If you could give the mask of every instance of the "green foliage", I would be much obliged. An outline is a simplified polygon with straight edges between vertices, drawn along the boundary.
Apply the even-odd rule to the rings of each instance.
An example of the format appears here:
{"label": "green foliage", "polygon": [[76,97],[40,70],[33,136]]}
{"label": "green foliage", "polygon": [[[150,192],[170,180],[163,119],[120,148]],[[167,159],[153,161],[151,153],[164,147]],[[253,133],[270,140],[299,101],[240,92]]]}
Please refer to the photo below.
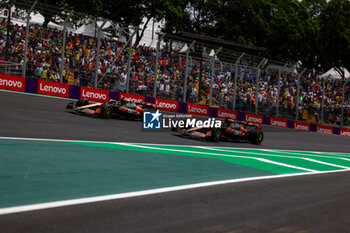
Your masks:
{"label": "green foliage", "polygon": [[323,66],[328,68],[333,67],[337,68],[338,71],[340,71],[340,67],[344,67],[350,70],[350,56],[349,58],[350,50],[350,2],[347,0],[331,0],[328,4],[324,11],[320,14],[320,25],[321,29],[320,36],[320,61]]}
{"label": "green foliage", "polygon": [[310,18],[306,8],[296,0],[283,0],[278,5],[274,5],[273,9],[272,18],[267,29],[265,45],[267,48],[270,56],[279,60],[288,60],[294,62],[301,60],[307,59],[310,53],[312,41],[316,34],[315,26]]}

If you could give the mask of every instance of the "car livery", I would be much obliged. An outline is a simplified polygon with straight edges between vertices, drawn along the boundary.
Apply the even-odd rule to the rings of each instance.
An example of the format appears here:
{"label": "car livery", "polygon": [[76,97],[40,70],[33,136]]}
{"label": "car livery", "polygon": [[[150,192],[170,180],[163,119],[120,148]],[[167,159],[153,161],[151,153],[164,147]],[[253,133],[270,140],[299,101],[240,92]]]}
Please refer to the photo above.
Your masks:
{"label": "car livery", "polygon": [[261,144],[264,138],[264,135],[262,131],[262,127],[259,125],[248,123],[246,122],[236,121],[232,119],[226,119],[220,128],[201,127],[187,128],[177,128],[173,129],[177,134],[183,137],[201,139],[218,142],[219,141],[244,142],[248,142],[259,145]]}
{"label": "car livery", "polygon": [[157,105],[143,102],[135,103],[130,100],[131,99],[126,98],[122,98],[121,101],[111,100],[105,103],[91,103],[86,99],[81,99],[74,104],[74,102],[70,102],[66,107],[68,111],[75,113],[94,116],[97,116],[108,119],[114,116],[120,118],[134,120],[142,120],[144,110],[146,109],[153,110],[157,110]]}

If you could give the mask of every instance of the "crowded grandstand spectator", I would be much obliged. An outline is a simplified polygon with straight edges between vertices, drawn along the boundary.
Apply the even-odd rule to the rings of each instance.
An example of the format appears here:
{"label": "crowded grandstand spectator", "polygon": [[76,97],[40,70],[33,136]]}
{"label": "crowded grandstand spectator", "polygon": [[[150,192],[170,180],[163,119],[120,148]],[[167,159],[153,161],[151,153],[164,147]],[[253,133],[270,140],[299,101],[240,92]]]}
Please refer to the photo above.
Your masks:
{"label": "crowded grandstand spectator", "polygon": [[[315,76],[305,76],[300,78],[300,98],[296,99],[298,82],[295,75],[287,73],[282,73],[279,100],[277,96],[278,82],[278,71],[271,69],[262,69],[261,73],[257,99],[255,98],[257,73],[247,71],[243,69],[238,75],[236,109],[251,112],[255,112],[255,102],[258,101],[258,113],[272,116],[275,115],[278,101],[280,115],[286,118],[294,119],[297,111],[295,104],[299,103],[299,120],[311,120],[315,122],[321,122],[321,108],[322,98],[324,98],[324,121],[329,124],[340,124],[342,87],[343,83],[338,80],[329,80],[325,82],[325,92],[323,97],[322,80]],[[27,76],[35,78],[57,82],[61,81],[60,68],[63,62],[63,82],[73,85],[77,85],[93,87],[95,83],[94,77],[97,42],[95,38],[78,34],[68,33],[66,40],[64,59],[61,58],[63,32],[54,28],[44,28],[38,25],[31,25],[29,32],[27,63]],[[128,48],[123,48],[125,44],[104,37],[101,41],[100,57],[98,67],[98,87],[104,89],[125,92],[127,87],[128,59]],[[184,57],[175,51],[169,52],[164,50],[159,52],[158,75],[156,83],[157,89],[157,97],[182,101],[185,89],[184,84]],[[133,47],[129,85],[130,92],[142,95],[153,96],[154,83],[156,74],[155,67],[156,50],[145,46]],[[208,105],[211,80],[211,69],[209,65],[203,67],[192,61],[189,71],[186,102]],[[25,36],[25,27],[11,24],[10,31],[10,44],[8,52],[6,53],[7,22],[3,21],[0,25],[0,57],[6,57],[7,60],[23,64]],[[212,91],[213,97],[213,105],[223,108],[233,109],[234,93],[234,71],[229,68],[224,70],[218,68],[215,72]],[[346,87],[345,100],[344,123],[349,124],[350,90]]]}

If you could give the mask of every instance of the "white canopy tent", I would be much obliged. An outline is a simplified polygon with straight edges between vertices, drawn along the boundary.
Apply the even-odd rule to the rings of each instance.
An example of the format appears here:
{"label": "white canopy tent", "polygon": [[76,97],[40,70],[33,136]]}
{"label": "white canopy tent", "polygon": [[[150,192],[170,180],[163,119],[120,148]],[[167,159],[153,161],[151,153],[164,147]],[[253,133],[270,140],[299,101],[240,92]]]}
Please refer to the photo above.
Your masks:
{"label": "white canopy tent", "polygon": [[[318,77],[322,79],[329,77],[332,79],[342,79],[341,75],[337,72],[335,68],[331,68],[330,70],[323,74]],[[346,68],[342,67],[341,69],[344,71],[345,77],[346,79],[350,78],[350,73]]]}

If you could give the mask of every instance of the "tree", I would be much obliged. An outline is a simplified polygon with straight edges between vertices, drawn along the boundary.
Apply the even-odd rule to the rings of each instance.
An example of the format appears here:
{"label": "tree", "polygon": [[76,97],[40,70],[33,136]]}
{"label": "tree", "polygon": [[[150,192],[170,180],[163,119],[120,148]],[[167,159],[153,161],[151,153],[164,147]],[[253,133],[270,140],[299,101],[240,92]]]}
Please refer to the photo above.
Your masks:
{"label": "tree", "polygon": [[73,11],[76,13],[72,16],[77,20],[79,19],[98,15],[99,9],[101,3],[100,0],[73,0],[75,1],[63,0],[59,1],[55,0],[40,0],[36,8],[39,13],[44,17],[44,22],[42,26],[46,28],[49,22],[53,22],[57,23],[56,18],[57,16],[62,19],[66,17],[65,12]]}
{"label": "tree", "polygon": [[284,1],[280,1],[271,4],[272,8],[271,20],[267,29],[265,45],[269,56],[275,59],[294,62],[294,63],[303,60],[309,60],[312,53],[310,45],[312,44],[316,34],[316,26],[312,20],[310,20],[307,8],[300,2],[296,0],[286,0]]}
{"label": "tree", "polygon": [[208,11],[206,14],[208,19],[212,22],[209,26],[203,25],[206,30],[201,30],[207,33],[207,35],[230,41],[262,46],[264,42],[264,38],[267,25],[267,19],[269,12],[268,5],[262,0],[228,0],[224,1],[208,1],[208,6],[205,5],[202,7]]}
{"label": "tree", "polygon": [[320,62],[319,50],[320,48],[320,34],[321,30],[320,25],[321,27],[320,16],[322,12],[323,12],[327,5],[327,1],[325,0],[303,0],[302,5],[307,9],[309,21],[311,22],[313,29],[312,33],[308,32],[308,39],[305,43],[309,46],[309,54],[300,58],[300,61],[302,61],[302,65],[310,68],[321,69]]}
{"label": "tree", "polygon": [[194,32],[198,34],[203,34],[201,33],[207,34],[212,26],[215,26],[214,25],[216,21],[215,13],[218,8],[220,4],[220,2],[215,0],[209,0],[205,1],[199,0],[190,0],[187,5],[187,10],[190,16],[190,18],[192,22],[192,27]]}
{"label": "tree", "polygon": [[334,67],[343,78],[344,80],[344,70],[340,67],[344,67],[350,70],[350,56],[349,58],[350,50],[350,2],[347,0],[331,0],[328,4],[324,11],[321,13],[320,18],[321,31],[320,36],[320,59],[321,65],[327,69]]}
{"label": "tree", "polygon": [[167,0],[166,3],[164,13],[165,25],[163,29],[162,28],[163,32],[168,33],[179,32],[184,31],[189,32],[193,32],[192,22],[190,18],[190,14],[187,10],[188,0]]}

